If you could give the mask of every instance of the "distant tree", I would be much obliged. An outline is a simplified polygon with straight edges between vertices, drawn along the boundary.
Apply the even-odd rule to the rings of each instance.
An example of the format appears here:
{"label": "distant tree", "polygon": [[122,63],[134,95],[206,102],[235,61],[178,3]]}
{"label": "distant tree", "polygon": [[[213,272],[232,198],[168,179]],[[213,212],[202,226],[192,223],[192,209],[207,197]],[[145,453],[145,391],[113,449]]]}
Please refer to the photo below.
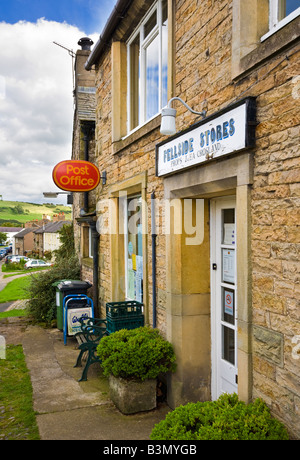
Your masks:
{"label": "distant tree", "polygon": [[0,232],[0,244],[4,244],[6,242],[7,238],[7,237],[6,233],[2,232]]}
{"label": "distant tree", "polygon": [[74,238],[74,233],[73,224],[70,225],[66,224],[61,229],[58,233],[59,233],[60,241],[61,241],[61,245],[58,249],[54,251],[56,259],[58,262],[60,259],[64,259],[74,257],[75,253]]}
{"label": "distant tree", "polygon": [[25,214],[25,212],[21,204],[18,204],[13,207],[11,207],[12,212],[15,214]]}

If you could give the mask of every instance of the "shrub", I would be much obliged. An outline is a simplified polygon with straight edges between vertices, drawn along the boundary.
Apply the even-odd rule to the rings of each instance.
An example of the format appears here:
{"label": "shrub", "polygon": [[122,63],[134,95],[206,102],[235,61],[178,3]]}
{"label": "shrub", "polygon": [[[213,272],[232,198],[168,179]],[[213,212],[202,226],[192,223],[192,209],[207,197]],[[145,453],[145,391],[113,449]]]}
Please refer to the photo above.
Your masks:
{"label": "shrub", "polygon": [[154,427],[150,436],[150,440],[289,440],[286,429],[279,421],[272,417],[268,408],[262,399],[257,399],[252,403],[248,405],[238,399],[236,394],[231,395],[223,394],[217,401],[213,401],[190,403],[179,407],[167,414],[166,418],[159,423]]}
{"label": "shrub", "polygon": [[78,260],[75,256],[69,258],[60,260],[59,264],[50,268],[49,270],[41,272],[36,275],[31,275],[32,280],[28,289],[29,297],[28,307],[30,315],[37,321],[49,323],[56,318],[56,289],[53,285],[54,282],[64,279],[80,279],[80,268]]}
{"label": "shrub", "polygon": [[32,281],[28,290],[30,299],[28,303],[29,312],[37,322],[45,322],[49,324],[56,318],[56,289],[53,283],[64,279],[68,279],[72,280],[76,279],[80,279],[80,267],[78,259],[75,253],[74,242],[73,225],[64,225],[60,231],[61,246],[58,250],[54,251],[56,256],[56,264],[48,270],[37,275],[32,275]]}
{"label": "shrub", "polygon": [[159,374],[169,372],[175,371],[175,356],[173,346],[160,335],[158,330],[145,327],[135,328],[137,329],[128,330],[124,329],[113,333],[106,337],[102,338],[97,348],[97,352],[102,362],[103,372],[105,376],[113,375],[117,377],[128,379],[138,379],[142,380],[151,379],[155,379]]}
{"label": "shrub", "polygon": [[9,262],[2,265],[2,272],[10,272],[23,270],[25,269],[24,265],[25,267],[26,260],[22,259],[21,258],[19,262]]}

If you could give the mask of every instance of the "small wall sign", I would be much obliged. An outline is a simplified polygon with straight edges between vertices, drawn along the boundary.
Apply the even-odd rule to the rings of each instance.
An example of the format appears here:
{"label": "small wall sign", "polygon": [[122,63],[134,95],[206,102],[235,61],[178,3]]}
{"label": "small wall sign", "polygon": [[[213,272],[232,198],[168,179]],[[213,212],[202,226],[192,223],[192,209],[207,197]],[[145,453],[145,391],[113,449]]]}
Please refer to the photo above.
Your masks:
{"label": "small wall sign", "polygon": [[224,109],[194,125],[190,128],[172,137],[156,146],[156,176],[164,176],[194,166],[213,160],[226,155],[236,153],[255,146],[256,108],[256,103],[254,98],[250,97],[232,105]]}
{"label": "small wall sign", "polygon": [[57,164],[54,168],[52,174],[54,183],[61,189],[66,191],[77,192],[85,192],[90,191],[96,188],[100,181],[100,173],[97,167],[93,164],[87,161],[81,160],[66,160]]}

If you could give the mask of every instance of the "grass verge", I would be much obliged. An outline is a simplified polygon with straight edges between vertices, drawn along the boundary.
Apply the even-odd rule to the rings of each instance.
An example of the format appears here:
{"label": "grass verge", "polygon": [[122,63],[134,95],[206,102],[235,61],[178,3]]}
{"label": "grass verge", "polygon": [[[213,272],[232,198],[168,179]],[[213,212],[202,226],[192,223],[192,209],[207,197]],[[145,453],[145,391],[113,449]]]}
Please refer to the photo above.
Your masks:
{"label": "grass verge", "polygon": [[33,410],[32,387],[28,370],[26,364],[23,350],[21,345],[9,345],[6,349],[6,359],[0,359],[0,440],[40,440],[35,413]]}
{"label": "grass verge", "polygon": [[13,309],[8,311],[2,312],[0,312],[0,319],[11,317],[20,317],[27,316],[28,314],[26,307],[25,309]]}
{"label": "grass verge", "polygon": [[20,278],[19,278],[12,281],[8,283],[5,287],[0,293],[0,303],[4,303],[28,298],[28,292],[25,290],[28,288],[31,281],[31,277],[29,276],[25,276]]}

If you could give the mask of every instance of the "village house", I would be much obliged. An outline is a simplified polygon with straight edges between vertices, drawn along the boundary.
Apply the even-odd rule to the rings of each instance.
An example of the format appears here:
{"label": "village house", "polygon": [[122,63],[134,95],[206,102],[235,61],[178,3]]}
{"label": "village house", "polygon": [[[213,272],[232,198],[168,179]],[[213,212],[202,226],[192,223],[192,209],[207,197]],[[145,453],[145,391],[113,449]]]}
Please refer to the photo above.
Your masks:
{"label": "village house", "polygon": [[34,231],[34,246],[33,251],[38,257],[43,258],[47,253],[51,253],[59,248],[61,244],[59,232],[64,225],[71,225],[72,221],[60,220],[55,222],[50,222],[35,230]]}
{"label": "village house", "polygon": [[[83,259],[91,258],[89,239],[96,222],[99,236],[95,244],[98,264],[96,268],[98,314],[104,315],[106,302],[130,299],[144,302],[145,323],[155,327],[174,345],[177,358],[177,371],[167,379],[168,403],[172,408],[190,401],[217,399],[222,392],[236,392],[246,403],[259,396],[264,399],[274,415],[284,422],[293,437],[300,439],[300,375],[299,228],[300,171],[299,158],[300,84],[299,60],[300,2],[285,0],[217,0],[118,0],[106,25],[92,51],[86,51],[85,69],[96,78],[86,86],[96,88],[96,99],[95,122],[95,154],[90,158],[107,177],[106,183],[101,182],[89,204],[78,193],[77,215],[81,208],[81,254],[83,271],[87,265]],[[76,114],[80,127],[74,126],[77,145],[85,123]]]}
{"label": "village house", "polygon": [[22,230],[22,227],[0,227],[0,231],[1,233],[5,233],[7,238],[6,244],[9,245],[13,245],[14,241],[14,236]]}
{"label": "village house", "polygon": [[28,227],[21,230],[21,231],[14,235],[13,254],[26,256],[27,254],[28,253],[33,251],[34,247],[34,230],[38,227]]}

